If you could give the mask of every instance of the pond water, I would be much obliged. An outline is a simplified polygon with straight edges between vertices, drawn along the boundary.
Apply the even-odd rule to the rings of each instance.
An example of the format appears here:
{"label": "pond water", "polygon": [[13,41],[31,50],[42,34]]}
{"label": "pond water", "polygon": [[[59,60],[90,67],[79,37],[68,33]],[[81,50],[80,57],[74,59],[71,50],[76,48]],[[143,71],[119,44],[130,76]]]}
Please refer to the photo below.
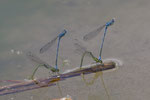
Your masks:
{"label": "pond water", "polygon": [[[78,55],[75,51],[74,43],[74,39],[78,39],[88,50],[92,51],[94,55],[98,55],[99,51],[100,42],[103,35],[103,31],[95,38],[91,40],[86,42],[82,40],[83,36],[99,26],[104,24],[113,18],[117,19],[114,25],[109,28],[107,33],[104,45],[102,57],[103,59],[110,58],[115,58],[120,60],[124,63],[118,70],[111,72],[103,74],[103,78],[106,86],[108,90],[111,100],[149,100],[150,96],[150,90],[149,86],[150,82],[149,78],[150,74],[150,63],[149,61],[150,55],[149,51],[150,47],[150,36],[149,32],[150,20],[149,21],[150,15],[149,11],[150,7],[150,0],[35,0],[12,0],[0,0],[0,13],[1,11],[0,21],[0,80],[23,80],[29,78],[37,64],[36,64],[31,61],[26,57],[26,53],[30,51],[37,55],[39,57],[53,66],[55,65],[56,44],[50,49],[43,54],[39,54],[40,48],[59,34],[62,30],[66,29],[68,33],[66,35],[61,41],[60,48],[58,64],[61,72],[75,67],[80,65],[81,55]],[[103,87],[101,79],[99,78],[95,81],[93,85],[87,86],[82,79],[82,77],[76,77],[59,83],[61,88],[62,94],[64,96],[69,95],[75,100],[108,100],[104,87]],[[52,100],[53,98],[57,98],[62,97],[57,86],[51,87],[4,96],[0,96],[0,100]],[[40,69],[38,73],[37,77],[47,77],[48,73],[47,69]],[[69,65],[62,66],[63,60],[69,61]],[[91,80],[94,74],[86,76],[86,79]],[[87,64],[91,62],[87,57],[85,63],[83,64]],[[7,84],[3,83],[0,83],[1,86]]]}

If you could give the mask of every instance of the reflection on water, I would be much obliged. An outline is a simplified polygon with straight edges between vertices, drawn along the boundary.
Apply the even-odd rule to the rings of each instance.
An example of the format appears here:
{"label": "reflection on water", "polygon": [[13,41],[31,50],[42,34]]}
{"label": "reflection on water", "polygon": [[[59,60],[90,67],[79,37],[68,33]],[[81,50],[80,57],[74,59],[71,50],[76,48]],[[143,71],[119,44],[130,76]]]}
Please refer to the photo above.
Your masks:
{"label": "reflection on water", "polygon": [[[108,100],[110,100],[110,96],[106,86],[104,82],[103,76],[103,72],[99,72],[95,73],[95,74],[91,81],[89,82],[88,83],[83,74],[82,75],[83,80],[87,86],[89,85],[93,85],[95,81],[98,77],[100,77],[102,84],[105,90],[106,94],[108,98]],[[94,100],[95,100],[95,99],[94,98]]]}

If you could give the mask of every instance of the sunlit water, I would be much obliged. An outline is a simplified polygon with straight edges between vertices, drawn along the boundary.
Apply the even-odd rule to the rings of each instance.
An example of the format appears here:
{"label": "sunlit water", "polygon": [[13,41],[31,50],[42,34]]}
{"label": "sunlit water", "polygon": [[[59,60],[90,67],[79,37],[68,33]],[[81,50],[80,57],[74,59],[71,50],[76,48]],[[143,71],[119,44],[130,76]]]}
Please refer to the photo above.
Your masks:
{"label": "sunlit water", "polygon": [[[40,0],[34,1],[32,0],[28,1],[12,0],[14,1],[2,0],[0,2],[0,13],[1,11],[0,21],[0,80],[5,80],[9,79],[16,80],[23,80],[29,78],[36,64],[32,62],[25,56],[28,51],[34,52],[38,56],[45,61],[54,66],[55,62],[56,44],[48,51],[43,54],[39,54],[39,50],[43,45],[51,40],[57,35],[64,29],[68,30],[68,34],[61,40],[59,63],[59,67],[62,72],[70,68],[73,68],[80,65],[81,54],[80,56],[74,52],[75,48],[73,44],[73,38],[80,40],[84,45],[86,47],[96,55],[98,55],[100,43],[100,39],[102,38],[102,31],[97,37],[90,41],[86,42],[82,41],[82,37],[90,31],[96,28],[100,25],[102,25],[109,20],[115,17],[116,21],[113,26],[109,27],[106,37],[102,54],[103,58],[115,58],[121,60],[124,64],[118,70],[103,74],[103,78],[106,86],[109,92],[111,100],[149,100],[150,96],[150,90],[149,86],[150,82],[149,78],[150,74],[150,63],[149,61],[150,55],[149,51],[150,47],[149,43],[150,43],[149,27],[150,25],[150,15],[149,11],[150,7],[150,0],[46,0],[44,1]],[[61,88],[62,94],[64,96],[69,95],[75,100],[107,100],[107,96],[104,89],[100,77],[95,81],[93,85],[87,86],[82,79],[82,77],[76,77],[59,83]],[[30,91],[10,95],[2,96],[1,95],[0,100],[49,100],[61,97],[59,90],[56,86]],[[48,71],[44,69],[40,69],[37,77],[48,77]],[[69,61],[70,64],[62,66],[64,60]],[[86,76],[86,79],[92,80],[93,74]],[[91,59],[87,58],[84,64],[87,64],[91,62]],[[5,82],[0,84],[5,85]]]}

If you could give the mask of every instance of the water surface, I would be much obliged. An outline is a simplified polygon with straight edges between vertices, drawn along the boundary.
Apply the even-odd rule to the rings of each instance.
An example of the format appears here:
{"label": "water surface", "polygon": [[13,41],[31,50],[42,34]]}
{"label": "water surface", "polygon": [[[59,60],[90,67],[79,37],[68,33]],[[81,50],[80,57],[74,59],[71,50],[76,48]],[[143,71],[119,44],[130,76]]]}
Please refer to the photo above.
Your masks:
{"label": "water surface", "polygon": [[[1,11],[0,21],[0,80],[11,79],[18,80],[22,80],[28,78],[31,74],[36,64],[27,59],[25,53],[29,51],[33,52],[42,59],[52,65],[56,64],[55,63],[55,50],[56,45],[53,46],[53,48],[43,54],[39,54],[39,49],[46,43],[51,40],[59,33],[64,29],[68,30],[69,34],[64,37],[61,42],[60,53],[61,58],[59,61],[59,66],[62,72],[67,69],[72,68],[79,66],[81,56],[75,53],[72,38],[76,38],[83,42],[84,46],[86,47],[94,53],[94,55],[98,55],[100,42],[101,37],[103,32],[97,37],[90,41],[86,43],[82,41],[82,37],[90,31],[103,24],[114,17],[117,19],[114,25],[108,29],[108,31],[104,45],[103,54],[102,53],[103,58],[115,58],[119,59],[123,61],[124,65],[116,71],[103,74],[104,80],[110,94],[112,100],[149,100],[150,96],[150,88],[148,88],[150,83],[149,77],[150,73],[149,63],[150,52],[149,54],[150,44],[149,46],[150,40],[149,30],[150,22],[150,15],[149,11],[150,7],[150,1],[148,0],[87,0],[35,0],[28,0],[24,1],[16,0],[11,1],[9,0],[0,0],[0,13]],[[59,83],[63,92],[63,96],[69,95],[72,96],[73,100],[108,100],[106,95],[103,87],[100,78],[91,86],[86,86],[81,78],[82,77],[77,77]],[[51,100],[52,98],[56,98],[61,97],[58,88],[54,86],[52,87],[26,92],[5,96],[0,97],[1,100]],[[72,65],[68,66],[61,67],[62,59],[69,59]],[[39,76],[48,72],[43,69],[39,72]],[[90,75],[85,78],[91,79],[92,75]],[[88,58],[85,64],[88,64]]]}

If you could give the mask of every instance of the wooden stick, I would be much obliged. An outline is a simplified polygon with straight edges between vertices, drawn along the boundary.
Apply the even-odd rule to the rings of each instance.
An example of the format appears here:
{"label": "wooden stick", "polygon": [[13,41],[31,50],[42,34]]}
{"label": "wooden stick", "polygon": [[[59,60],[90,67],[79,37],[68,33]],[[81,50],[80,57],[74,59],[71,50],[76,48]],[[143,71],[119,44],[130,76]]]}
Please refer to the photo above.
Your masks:
{"label": "wooden stick", "polygon": [[26,81],[14,84],[0,87],[0,96],[16,93],[25,91],[30,90],[46,87],[56,85],[56,82],[59,81],[65,80],[65,79],[73,77],[80,76],[82,74],[86,74],[95,73],[101,71],[103,71],[115,68],[116,66],[117,65],[113,62],[108,62],[110,63],[105,63],[103,64],[97,63],[89,65],[83,66],[81,69],[78,67],[74,69],[69,70],[61,74],[52,76],[48,78],[42,79],[33,80],[29,81]]}

